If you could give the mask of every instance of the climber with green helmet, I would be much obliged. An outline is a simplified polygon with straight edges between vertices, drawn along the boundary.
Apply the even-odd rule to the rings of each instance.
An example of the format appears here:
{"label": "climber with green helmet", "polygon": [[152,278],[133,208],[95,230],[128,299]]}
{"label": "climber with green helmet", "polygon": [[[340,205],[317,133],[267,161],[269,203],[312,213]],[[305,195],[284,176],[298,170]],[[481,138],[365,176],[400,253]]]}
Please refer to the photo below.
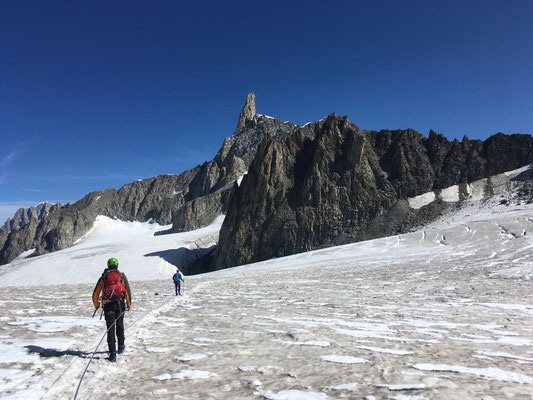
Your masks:
{"label": "climber with green helmet", "polygon": [[118,341],[118,354],[123,353],[125,349],[124,338],[124,315],[125,311],[130,309],[131,305],[131,293],[128,279],[125,274],[118,271],[118,260],[115,258],[110,258],[107,262],[107,267],[98,281],[93,292],[93,303],[96,310],[100,305],[101,299],[107,327],[107,338],[109,350],[109,360],[115,363],[117,353],[115,337],[115,330]]}

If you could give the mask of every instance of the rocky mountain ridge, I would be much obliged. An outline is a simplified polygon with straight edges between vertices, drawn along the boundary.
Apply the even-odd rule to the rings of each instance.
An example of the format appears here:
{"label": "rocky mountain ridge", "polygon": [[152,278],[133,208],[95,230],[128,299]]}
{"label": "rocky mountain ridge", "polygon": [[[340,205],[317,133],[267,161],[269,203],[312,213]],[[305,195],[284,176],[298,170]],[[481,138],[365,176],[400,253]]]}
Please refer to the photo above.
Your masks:
{"label": "rocky mountain ridge", "polygon": [[19,229],[28,223],[32,218],[36,218],[38,221],[42,221],[47,215],[49,211],[53,204],[49,202],[42,202],[40,204],[26,208],[19,208],[14,215],[13,218],[8,218],[4,224],[0,229],[3,229],[6,233],[10,233],[13,230]]}
{"label": "rocky mountain ridge", "polygon": [[409,206],[408,198],[432,191],[470,182],[515,169],[533,162],[533,141],[530,135],[512,135],[496,134],[484,141],[467,139],[448,141],[444,136],[431,131],[427,138],[413,130],[400,130],[364,131],[348,121],[347,117],[330,115],[318,131],[314,139],[308,138],[298,128],[285,141],[265,136],[259,146],[247,174],[239,187],[235,186],[229,198],[227,214],[221,229],[218,246],[207,270],[220,269],[316,249],[322,247],[369,239],[404,232],[435,219],[447,205],[442,202],[434,202],[416,210]]}
{"label": "rocky mountain ridge", "polygon": [[[118,190],[112,189],[92,192],[76,203],[51,207],[47,216],[41,221],[34,218],[19,230],[3,235],[0,229],[0,264],[8,263],[25,251],[35,249],[32,256],[67,248],[91,229],[97,216],[102,215],[126,221],[143,221],[154,220],[162,224],[172,223],[172,232],[181,232],[199,228],[209,224],[222,213],[226,213],[217,248],[197,266],[196,272],[218,269],[319,248],[398,233],[434,220],[449,205],[441,201],[433,201],[417,209],[410,206],[409,199],[427,192],[462,183],[461,196],[467,198],[467,183],[497,173],[514,169],[533,161],[531,136],[497,134],[484,141],[468,139],[449,141],[443,135],[430,131],[428,138],[413,130],[399,130],[365,131],[351,123],[348,118],[332,115],[319,121],[300,126],[255,113],[255,95],[249,94],[239,117],[235,133],[226,139],[213,159],[178,175],[164,175],[127,184]],[[242,178],[240,187],[234,182]]]}
{"label": "rocky mountain ridge", "polygon": [[[33,218],[20,229],[7,235],[0,232],[0,264],[8,263],[25,251],[35,248],[34,256],[67,248],[91,229],[97,216],[102,215],[128,221],[147,221],[152,219],[162,224],[173,224],[172,231],[177,232],[195,229],[209,224],[219,215],[225,211],[226,200],[234,181],[245,173],[255,153],[255,149],[265,134],[280,138],[287,138],[296,126],[291,123],[287,123],[255,113],[255,94],[249,94],[240,115],[235,133],[230,137],[226,138],[216,156],[210,161],[177,175],[163,175],[126,184],[118,190],[112,189],[97,191],[90,193],[76,203],[51,207],[47,216],[41,221]],[[311,138],[314,134],[315,124],[308,124],[303,132]]]}

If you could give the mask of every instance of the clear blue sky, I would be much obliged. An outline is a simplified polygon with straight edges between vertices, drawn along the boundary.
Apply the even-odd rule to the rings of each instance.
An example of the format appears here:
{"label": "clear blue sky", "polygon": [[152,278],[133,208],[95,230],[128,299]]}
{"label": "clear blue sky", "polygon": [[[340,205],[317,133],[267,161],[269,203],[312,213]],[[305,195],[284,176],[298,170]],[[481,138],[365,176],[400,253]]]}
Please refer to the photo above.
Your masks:
{"label": "clear blue sky", "polygon": [[495,133],[533,133],[533,2],[527,1],[230,1],[183,2],[179,1],[2,1],[0,11],[0,222],[18,207],[45,201],[74,202],[90,191],[119,187],[134,180],[169,173],[179,173],[214,157],[224,138],[232,134],[247,92],[255,92],[258,112],[300,124],[320,119],[332,112],[348,116],[352,122],[364,129],[412,128],[426,135],[431,128],[451,138],[485,138]]}

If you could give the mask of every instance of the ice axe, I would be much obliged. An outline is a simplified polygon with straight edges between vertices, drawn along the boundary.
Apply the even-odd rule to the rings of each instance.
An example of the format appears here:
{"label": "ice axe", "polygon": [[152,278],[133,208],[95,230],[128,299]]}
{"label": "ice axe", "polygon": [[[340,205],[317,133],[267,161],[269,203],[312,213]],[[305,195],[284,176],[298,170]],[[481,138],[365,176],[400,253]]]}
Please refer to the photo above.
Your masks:
{"label": "ice axe", "polygon": [[92,316],[93,319],[95,315],[99,307],[99,305],[96,309],[95,307],[95,310]]}

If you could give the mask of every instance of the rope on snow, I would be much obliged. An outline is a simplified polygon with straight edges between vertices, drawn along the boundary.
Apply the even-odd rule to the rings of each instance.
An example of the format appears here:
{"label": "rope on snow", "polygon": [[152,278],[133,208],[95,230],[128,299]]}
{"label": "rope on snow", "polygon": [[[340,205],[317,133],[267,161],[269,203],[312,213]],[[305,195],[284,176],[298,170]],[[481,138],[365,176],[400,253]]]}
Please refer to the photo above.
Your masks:
{"label": "rope on snow", "polygon": [[[73,400],[77,400],[78,393],[85,375],[92,360],[96,352],[109,331],[115,324],[117,319],[121,317],[126,311],[125,309],[115,320],[112,325],[108,328],[104,334],[93,352],[89,361],[86,366],[84,371],[81,377],[76,391]],[[148,314],[155,310],[152,310],[147,313],[143,315],[136,320],[132,324],[125,328],[125,331],[130,328],[142,319]],[[174,297],[169,297],[169,299],[158,307],[156,308],[160,308],[171,300]]]}
{"label": "rope on snow", "polygon": [[74,400],[76,400],[82,381],[89,366],[93,359],[95,354],[103,340],[106,336],[110,329],[113,328],[116,323],[116,321],[126,312],[126,308],[125,310],[121,312],[121,313],[114,321],[111,325],[106,331],[99,342],[92,354],[89,361],[86,366],[84,371],[80,379],[74,398]]}

